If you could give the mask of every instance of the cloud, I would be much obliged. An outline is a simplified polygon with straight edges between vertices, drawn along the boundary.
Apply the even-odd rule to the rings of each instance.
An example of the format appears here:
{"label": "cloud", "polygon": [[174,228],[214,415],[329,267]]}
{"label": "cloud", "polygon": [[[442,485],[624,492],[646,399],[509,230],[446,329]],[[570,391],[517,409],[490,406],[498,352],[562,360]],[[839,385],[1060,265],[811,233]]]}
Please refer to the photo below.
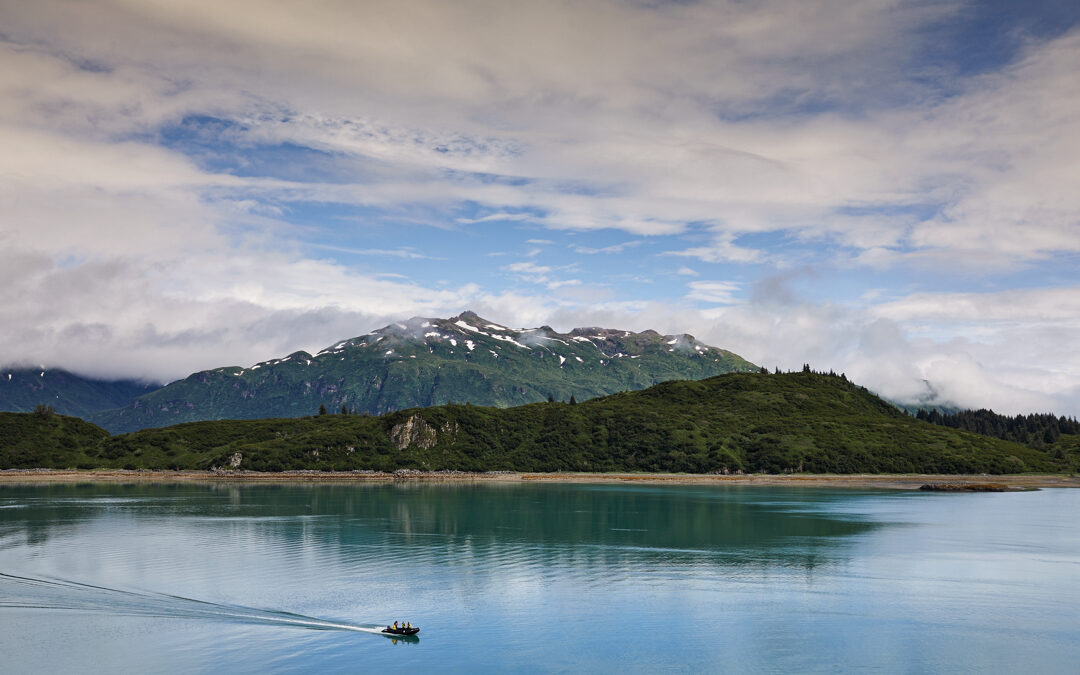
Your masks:
{"label": "cloud", "polygon": [[633,240],[600,248],[593,248],[581,246],[573,246],[574,252],[584,254],[608,254],[621,253],[627,249],[639,246],[647,242],[643,240]]}
{"label": "cloud", "polygon": [[[329,185],[242,185],[265,199],[321,199],[394,210],[425,206],[442,214],[465,202],[481,205],[486,216],[452,218],[458,225],[529,221],[555,229],[618,229],[640,235],[676,235],[701,222],[715,231],[711,243],[674,253],[716,263],[760,263],[763,252],[734,244],[739,234],[772,231],[827,238],[860,251],[851,262],[890,266],[965,252],[970,260],[990,251],[995,265],[1012,265],[1075,248],[1076,205],[1067,167],[1075,156],[1077,86],[1070,74],[1080,48],[1076,31],[1045,43],[1032,43],[1021,60],[999,73],[943,83],[912,67],[932,25],[955,17],[963,3],[827,2],[708,3],[657,5],[597,2],[586,8],[556,5],[492,12],[482,3],[406,2],[412,9],[315,2],[302,14],[286,3],[135,3],[86,3],[77,9],[45,1],[2,13],[11,42],[5,50],[9,110],[24,123],[116,137],[150,132],[193,115],[212,115],[229,122],[216,132],[240,155],[255,147],[288,143],[325,152],[341,165]],[[934,213],[925,219],[848,211],[911,207]],[[948,98],[934,94],[946,84],[957,92]]]}
{"label": "cloud", "polygon": [[[477,218],[464,218],[460,217],[455,220],[463,224],[471,224],[506,221],[509,222],[518,222],[528,220],[533,216],[521,213],[496,213]],[[544,240],[528,240],[528,243],[554,243]]]}
{"label": "cloud", "polygon": [[1035,324],[1035,322],[1072,324],[1080,315],[1080,286],[1052,288],[1022,289],[983,293],[918,293],[896,300],[877,305],[873,311],[876,315],[899,321],[929,321],[953,323],[976,323],[982,325],[993,322]]}
{"label": "cloud", "polygon": [[347,253],[356,255],[413,259],[438,260],[443,259],[421,254],[410,248],[406,247],[395,249],[364,249],[335,246],[313,243],[307,245],[312,248]]}
{"label": "cloud", "polygon": [[663,255],[694,257],[704,262],[715,263],[731,262],[742,263],[751,263],[759,261],[762,256],[762,251],[739,246],[734,243],[734,234],[722,234],[714,237],[713,242],[709,245],[701,247],[694,247],[678,251],[667,251]]}
{"label": "cloud", "polygon": [[738,302],[735,295],[740,289],[741,284],[734,282],[694,281],[687,284],[691,291],[685,296],[689,299],[705,302],[712,304],[729,305]]}
{"label": "cloud", "polygon": [[569,286],[578,286],[583,283],[580,279],[557,279],[552,277],[552,273],[558,270],[570,269],[570,265],[559,268],[537,264],[532,262],[524,261],[509,264],[500,268],[504,271],[508,272],[517,279],[533,284],[545,286],[549,289],[554,290]]}
{"label": "cloud", "polygon": [[[923,55],[936,48],[936,29],[965,19],[968,3],[798,1],[493,5],[483,2],[311,3],[112,0],[76,3],[43,0],[0,5],[0,331],[5,357],[157,378],[324,344],[407,314],[451,314],[469,306],[530,324],[579,317],[589,322],[691,330],[755,359],[842,369],[890,395],[908,396],[929,379],[951,396],[1011,409],[1053,404],[1076,407],[1075,280],[1066,264],[1079,251],[1080,104],[1080,30],[1026,42],[1011,62],[969,76]],[[800,269],[806,257],[816,266],[889,273],[854,305],[807,298],[787,276],[748,284],[698,279],[660,304],[602,288],[579,270],[527,261],[503,267],[509,278],[538,287],[536,295],[459,283],[425,285],[310,256],[314,227],[294,213],[310,205],[358,213],[374,228],[417,222],[474,237],[489,232],[612,229],[664,243],[667,254],[742,269]],[[974,272],[993,289],[1025,272],[1026,292],[946,293],[937,280]],[[359,254],[418,260],[424,246],[357,246]],[[581,253],[630,252],[635,241]],[[499,238],[498,249],[521,250],[519,242]]]}
{"label": "cloud", "polygon": [[[449,309],[470,306],[476,300],[493,297],[474,286],[440,290],[378,276],[362,276],[333,263],[290,258],[270,251],[240,260],[212,252],[195,258],[172,259],[167,276],[154,263],[117,258],[64,266],[37,251],[6,250],[0,281],[0,341],[5,345],[4,364],[44,363],[94,375],[146,377],[165,381],[199,369],[235,364],[246,365],[298,349],[319,350],[339,338],[356,335],[393,320],[414,315],[448,315]],[[273,270],[272,276],[258,273],[262,269]]]}

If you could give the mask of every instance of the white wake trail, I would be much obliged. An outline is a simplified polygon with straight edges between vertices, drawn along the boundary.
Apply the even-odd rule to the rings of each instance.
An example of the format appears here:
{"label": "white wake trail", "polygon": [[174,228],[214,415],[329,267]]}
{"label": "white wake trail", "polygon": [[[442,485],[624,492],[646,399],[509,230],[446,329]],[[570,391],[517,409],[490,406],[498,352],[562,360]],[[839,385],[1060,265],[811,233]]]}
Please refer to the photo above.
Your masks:
{"label": "white wake trail", "polygon": [[121,615],[225,621],[233,623],[280,626],[318,630],[336,630],[380,634],[383,628],[334,621],[288,612],[205,601],[162,593],[118,589],[57,578],[21,576],[0,572],[0,608],[46,609],[104,613]]}

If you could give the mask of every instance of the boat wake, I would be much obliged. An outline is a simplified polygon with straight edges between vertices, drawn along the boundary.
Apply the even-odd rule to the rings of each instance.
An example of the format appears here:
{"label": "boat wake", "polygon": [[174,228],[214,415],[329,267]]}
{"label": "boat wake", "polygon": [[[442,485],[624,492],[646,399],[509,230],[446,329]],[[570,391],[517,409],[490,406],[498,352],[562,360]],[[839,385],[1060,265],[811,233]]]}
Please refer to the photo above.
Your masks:
{"label": "boat wake", "polygon": [[83,612],[101,612],[119,615],[211,620],[253,625],[270,625],[312,630],[347,631],[381,634],[382,626],[367,626],[321,619],[290,612],[211,602],[162,593],[118,589],[49,577],[37,578],[0,573],[0,608],[50,609]]}

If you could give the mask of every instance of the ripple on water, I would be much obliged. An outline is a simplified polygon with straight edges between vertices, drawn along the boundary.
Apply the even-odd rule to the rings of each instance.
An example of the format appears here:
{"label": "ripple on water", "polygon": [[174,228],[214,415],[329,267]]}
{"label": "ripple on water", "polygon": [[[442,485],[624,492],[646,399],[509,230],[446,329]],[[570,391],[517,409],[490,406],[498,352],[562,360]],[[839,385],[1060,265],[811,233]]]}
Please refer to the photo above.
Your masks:
{"label": "ripple on water", "polygon": [[[84,591],[65,584],[23,600],[40,609],[0,605],[0,621],[15,628],[31,612],[54,612],[63,625],[64,647],[90,661],[135,640],[146,670],[256,670],[583,671],[710,671],[720,663],[734,671],[815,671],[843,665],[868,670],[934,672],[970,669],[1067,671],[1079,657],[1080,532],[1073,517],[1080,500],[1065,493],[1016,499],[1017,493],[927,499],[918,493],[700,489],[529,485],[520,488],[349,486],[186,488],[179,493],[144,486],[137,494],[118,489],[0,490],[0,506],[17,505],[0,515],[0,572],[90,583],[107,591]],[[371,628],[396,619],[414,620],[425,626],[421,642],[395,645],[379,636],[301,624],[319,621]],[[26,666],[58,647],[48,631],[29,634],[13,629],[0,637],[0,650]]]}

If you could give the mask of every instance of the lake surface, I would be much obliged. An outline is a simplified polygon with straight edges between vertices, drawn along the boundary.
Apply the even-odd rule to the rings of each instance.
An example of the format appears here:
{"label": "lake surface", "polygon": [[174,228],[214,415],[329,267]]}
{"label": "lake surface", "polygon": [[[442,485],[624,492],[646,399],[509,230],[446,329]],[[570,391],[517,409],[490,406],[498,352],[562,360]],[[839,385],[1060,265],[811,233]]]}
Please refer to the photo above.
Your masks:
{"label": "lake surface", "polygon": [[[4,672],[754,672],[1076,672],[1080,650],[1080,490],[965,494],[724,486],[391,484],[387,485],[93,485],[0,486],[0,651]],[[396,620],[408,620],[422,627],[418,641],[395,641],[368,631]]]}

